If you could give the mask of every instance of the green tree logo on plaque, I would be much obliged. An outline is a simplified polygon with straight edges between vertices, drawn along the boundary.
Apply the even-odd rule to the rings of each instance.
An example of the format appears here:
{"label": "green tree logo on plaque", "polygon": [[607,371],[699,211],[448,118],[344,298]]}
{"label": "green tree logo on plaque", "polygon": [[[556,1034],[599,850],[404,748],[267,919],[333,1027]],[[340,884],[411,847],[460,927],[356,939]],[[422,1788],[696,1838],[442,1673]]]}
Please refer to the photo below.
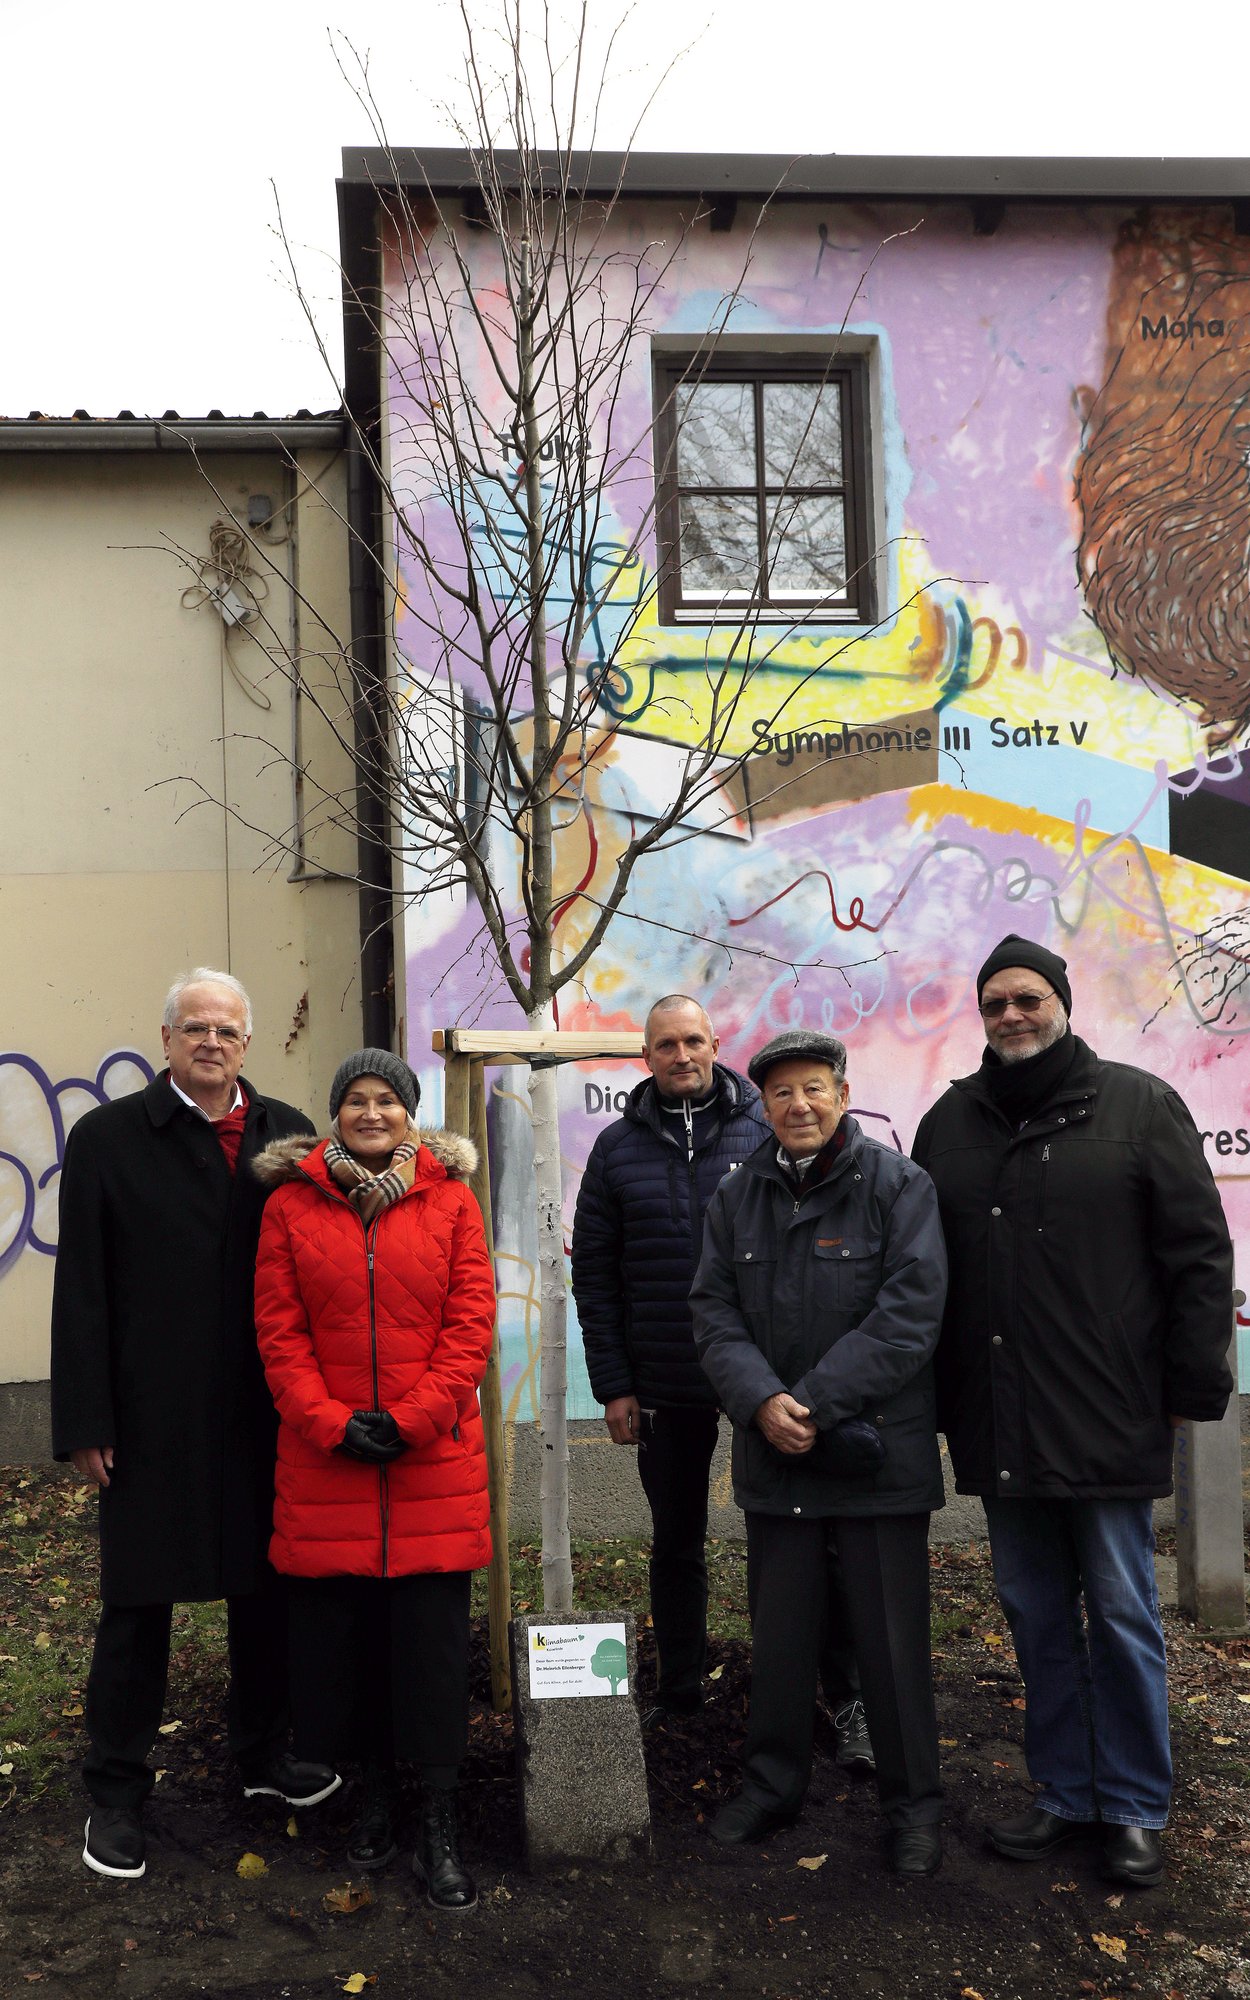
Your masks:
{"label": "green tree logo on plaque", "polygon": [[601,1641],[593,1654],[590,1664],[591,1673],[597,1678],[605,1679],[610,1682],[612,1695],[616,1695],[627,1674],[627,1653],[625,1645],[618,1639],[608,1637]]}

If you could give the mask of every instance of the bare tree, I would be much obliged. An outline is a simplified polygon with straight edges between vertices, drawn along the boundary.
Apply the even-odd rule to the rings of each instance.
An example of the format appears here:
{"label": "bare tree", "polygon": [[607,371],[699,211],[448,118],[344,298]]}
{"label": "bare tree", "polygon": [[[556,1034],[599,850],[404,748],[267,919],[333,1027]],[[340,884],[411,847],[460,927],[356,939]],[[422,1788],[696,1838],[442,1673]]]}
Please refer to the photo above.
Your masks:
{"label": "bare tree", "polygon": [[[766,199],[743,228],[735,272],[658,412],[630,395],[656,302],[707,211],[697,200],[666,212],[664,234],[638,241],[624,226],[630,148],[604,155],[597,138],[620,25],[596,42],[590,4],[583,0],[563,43],[544,4],[530,33],[519,0],[503,0],[487,30],[461,0],[465,59],[459,128],[468,187],[451,199],[423,178],[419,155],[398,157],[389,144],[364,62],[343,42],[338,58],[373,121],[381,161],[375,198],[384,220],[386,277],[380,294],[355,290],[348,305],[367,320],[389,387],[386,451],[361,433],[384,504],[390,547],[371,551],[385,595],[392,672],[380,692],[386,711],[367,757],[357,759],[357,798],[325,797],[329,817],[385,813],[392,853],[424,896],[470,895],[491,960],[532,1028],[551,1028],[558,994],[588,970],[646,857],[741,815],[746,698],[794,628],[759,618],[764,589],[747,587],[705,526],[693,522],[683,548],[720,615],[716,642],[682,698],[681,743],[666,750],[662,796],[631,821],[602,893],[576,888],[583,920],[574,947],[556,950],[553,919],[570,898],[556,864],[562,828],[579,813],[589,774],[621,735],[633,649],[665,578],[653,561],[658,463],[679,450],[721,451],[735,419],[723,400],[698,393],[747,286]],[[536,1063],[530,1073],[540,1272],[543,1574],[547,1608],[570,1608],[566,1412],[566,1287],[555,1070]],[[790,476],[821,443],[829,408],[818,381],[795,399],[773,442],[782,463],[755,583],[788,547],[831,608],[845,604],[846,560],[789,496]],[[360,702],[359,662],[345,642],[316,692],[302,662],[287,665],[347,744]],[[834,631],[768,708],[770,730],[799,691],[857,639]],[[249,630],[282,666],[280,634],[261,617]],[[723,613],[740,606],[728,635]]]}

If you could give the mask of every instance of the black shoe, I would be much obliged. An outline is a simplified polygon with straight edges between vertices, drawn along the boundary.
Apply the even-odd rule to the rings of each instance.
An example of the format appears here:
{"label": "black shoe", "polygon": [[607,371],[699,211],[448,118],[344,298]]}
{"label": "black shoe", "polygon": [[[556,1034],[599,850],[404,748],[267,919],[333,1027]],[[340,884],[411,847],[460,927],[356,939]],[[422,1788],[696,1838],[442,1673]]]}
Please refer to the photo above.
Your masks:
{"label": "black shoe", "polygon": [[113,1878],[136,1879],[144,1875],[146,1866],[144,1833],[138,1811],[124,1807],[102,1807],[95,1804],[85,1827],[85,1841],[82,1858],[87,1867],[100,1875]]}
{"label": "black shoe", "polygon": [[319,1803],[341,1787],[341,1777],[328,1766],[298,1760],[285,1751],[275,1751],[261,1764],[247,1767],[242,1773],[244,1797],[267,1796],[278,1797],[294,1807],[309,1807]]}
{"label": "black shoe", "polygon": [[908,1877],[920,1877],[932,1875],[940,1868],[943,1856],[940,1826],[935,1825],[892,1828],[889,1837],[889,1865],[896,1874]]}
{"label": "black shoe", "polygon": [[354,1870],[369,1871],[385,1868],[399,1853],[392,1826],[392,1796],[390,1787],[380,1779],[367,1776],[360,1817],[350,1836],[346,1852],[349,1864]]}
{"label": "black shoe", "polygon": [[999,1853],[1014,1859],[1029,1860],[1042,1857],[1070,1842],[1097,1833],[1097,1823],[1073,1820],[1055,1815],[1043,1808],[1035,1807],[991,1824],[985,1829],[988,1842]]}
{"label": "black shoe", "polygon": [[762,1841],[774,1833],[794,1824],[797,1814],[776,1812],[743,1792],[724,1805],[707,1827],[710,1836],[722,1846],[735,1846]]}
{"label": "black shoe", "polygon": [[678,1705],[658,1701],[641,1715],[641,1727],[644,1734],[649,1734],[670,1723],[680,1724],[688,1721],[700,1712],[702,1704]]}
{"label": "black shoe", "polygon": [[429,1791],[422,1800],[417,1847],[412,1866],[417,1879],[424,1884],[428,1901],[436,1910],[465,1911],[477,1903],[476,1885],[461,1861],[458,1848],[457,1807],[455,1793],[451,1791]]}
{"label": "black shoe", "polygon": [[1164,1870],[1159,1832],[1153,1829],[1132,1825],[1105,1825],[1102,1872],[1106,1879],[1135,1887],[1154,1887],[1162,1878]]}
{"label": "black shoe", "polygon": [[853,1773],[871,1774],[876,1768],[876,1760],[866,1722],[862,1700],[854,1698],[841,1705],[834,1713],[833,1721],[837,1742],[835,1761],[838,1766]]}

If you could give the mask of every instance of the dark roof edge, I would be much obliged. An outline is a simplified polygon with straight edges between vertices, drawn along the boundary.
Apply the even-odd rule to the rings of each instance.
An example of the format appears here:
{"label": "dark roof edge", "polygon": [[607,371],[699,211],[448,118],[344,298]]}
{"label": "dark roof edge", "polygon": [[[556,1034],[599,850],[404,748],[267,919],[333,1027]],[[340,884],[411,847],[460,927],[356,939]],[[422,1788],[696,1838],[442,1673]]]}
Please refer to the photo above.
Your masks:
{"label": "dark roof edge", "polygon": [[[571,185],[587,194],[608,194],[619,185],[624,193],[655,197],[693,194],[790,199],[802,197],[1055,200],[1220,200],[1250,198],[1250,158],[1107,158],[803,155],[607,152],[571,155]],[[437,196],[465,191],[476,185],[469,152],[452,148],[343,148],[344,182],[427,189]],[[498,156],[505,174],[516,172],[516,154],[502,151]],[[556,155],[542,153],[544,171],[555,174]]]}
{"label": "dark roof edge", "polygon": [[109,451],[158,452],[288,451],[322,448],[337,449],[346,441],[346,424],[340,416],[308,419],[238,420],[65,419],[45,418],[0,420],[0,453],[17,451],[70,453]]}

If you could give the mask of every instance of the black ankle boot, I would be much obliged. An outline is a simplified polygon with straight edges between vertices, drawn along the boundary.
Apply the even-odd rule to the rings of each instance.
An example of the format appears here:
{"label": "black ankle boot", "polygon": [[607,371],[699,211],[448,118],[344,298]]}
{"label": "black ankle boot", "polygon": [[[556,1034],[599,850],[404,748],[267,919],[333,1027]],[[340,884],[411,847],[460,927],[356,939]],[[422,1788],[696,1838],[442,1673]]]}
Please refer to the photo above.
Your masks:
{"label": "black ankle boot", "polygon": [[463,1865],[458,1850],[457,1799],[455,1791],[429,1790],[422,1796],[417,1848],[413,1858],[414,1875],[425,1885],[428,1901],[435,1908],[453,1911],[471,1909],[478,1901],[475,1883]]}
{"label": "black ankle boot", "polygon": [[348,1839],[347,1858],[352,1869],[364,1871],[377,1870],[389,1865],[398,1852],[393,1832],[394,1787],[392,1774],[373,1767],[366,1767],[363,1777],[363,1792],[360,1816]]}

